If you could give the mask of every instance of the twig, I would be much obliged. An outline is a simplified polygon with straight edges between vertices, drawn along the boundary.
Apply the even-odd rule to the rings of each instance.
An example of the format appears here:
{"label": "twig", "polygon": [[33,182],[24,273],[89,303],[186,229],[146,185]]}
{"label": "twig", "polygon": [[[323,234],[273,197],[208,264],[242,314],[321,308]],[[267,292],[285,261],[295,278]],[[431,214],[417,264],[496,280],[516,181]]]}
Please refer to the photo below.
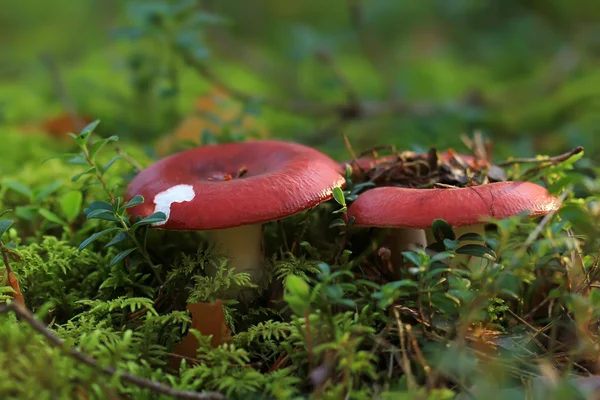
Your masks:
{"label": "twig", "polygon": [[341,71],[338,66],[329,52],[324,49],[321,49],[316,52],[317,59],[330,69],[331,72],[342,87],[346,93],[347,99],[349,103],[358,105],[359,101],[359,97],[355,90],[353,86],[344,75]]}
{"label": "twig", "polygon": [[[558,210],[552,210],[547,214],[545,215],[535,229],[530,233],[520,249],[516,252],[513,260],[520,260],[523,256],[527,250],[540,234],[544,228],[554,216]],[[558,200],[559,204],[562,204],[566,198],[572,191],[572,187],[570,186],[559,196]]]}
{"label": "twig", "polygon": [[116,376],[121,380],[135,385],[139,387],[149,389],[157,393],[180,399],[203,400],[225,400],[226,398],[219,393],[213,392],[202,392],[182,391],[166,385],[144,378],[136,376],[128,372],[118,370],[112,367],[105,367],[99,366],[93,358],[72,348],[65,348],[64,342],[41,322],[35,318],[33,314],[23,306],[17,303],[0,305],[0,314],[4,314],[9,312],[13,312],[18,316],[20,320],[24,321],[49,341],[52,346],[59,348],[67,352],[72,358],[109,376]]}
{"label": "twig", "polygon": [[416,359],[421,365],[427,378],[427,385],[429,389],[433,389],[433,384],[435,380],[435,372],[430,366],[426,360],[414,335],[412,332],[412,327],[408,323],[405,328],[409,338],[412,347],[415,352]]}
{"label": "twig", "polygon": [[[7,249],[3,248],[4,244],[0,239],[0,252],[2,256],[5,267],[5,274],[9,286],[16,292],[11,295],[16,301],[23,305],[25,304],[23,295],[20,289],[18,281],[14,276],[14,274],[10,266],[9,259],[8,260]],[[13,281],[10,280],[12,275]]]}
{"label": "twig", "polygon": [[344,133],[342,133],[342,137],[345,145],[353,160],[353,162],[355,162],[359,169],[362,169],[358,163],[358,159],[356,154],[352,147],[348,138],[346,134]]}
{"label": "twig", "polygon": [[549,351],[545,347],[536,337],[538,335],[542,336],[547,339],[552,339],[546,334],[545,334],[543,330],[536,328],[530,324],[511,310],[512,309],[507,309],[507,312],[515,319],[520,323],[521,323],[534,333],[533,337],[531,337],[532,341],[533,341],[545,352]]}
{"label": "twig", "polygon": [[517,158],[497,163],[498,166],[505,166],[523,163],[548,163],[551,165],[555,165],[565,161],[571,157],[580,153],[584,151],[584,148],[581,146],[577,146],[577,147],[563,154],[556,156],[552,157],[536,158]]}
{"label": "twig", "polygon": [[120,146],[115,145],[114,148],[117,153],[118,154],[133,167],[136,173],[138,173],[144,169],[143,166],[136,161],[123,150],[122,150]]}
{"label": "twig", "polygon": [[416,380],[411,368],[406,345],[406,341],[404,333],[403,324],[400,319],[400,316],[397,309],[393,309],[394,314],[397,325],[400,342],[400,350],[402,356],[402,360],[401,364],[407,379],[407,386],[409,390],[416,390],[417,386]]}
{"label": "twig", "polygon": [[289,113],[298,114],[308,117],[319,118],[337,116],[339,120],[344,121],[381,116],[386,114],[395,113],[422,115],[427,115],[439,110],[439,108],[428,103],[409,103],[402,100],[379,102],[346,102],[339,104],[327,104],[303,101],[297,101],[289,102],[285,100],[253,96],[229,85],[215,74],[207,65],[200,61],[184,50],[178,50],[185,63],[197,71],[202,77],[240,102],[245,103],[257,101],[268,107]]}
{"label": "twig", "polygon": [[566,267],[568,282],[571,291],[577,294],[589,295],[589,277],[585,269],[585,264],[581,253],[582,253],[579,242],[578,242],[572,229],[567,230],[568,237],[572,239],[574,248],[571,252],[570,259],[570,263]]}
{"label": "twig", "polygon": [[86,125],[77,112],[77,110],[68,93],[65,85],[57,65],[51,54],[46,52],[41,55],[42,62],[46,67],[50,75],[55,91],[74,124],[74,125],[80,132]]}
{"label": "twig", "polygon": [[215,74],[206,64],[198,60],[188,53],[184,51],[180,51],[181,56],[186,63],[200,74],[204,78],[220,89],[226,92],[235,99],[243,103],[259,102],[270,107],[294,113],[298,113],[315,117],[331,115],[336,112],[336,106],[324,106],[320,104],[298,102],[288,103],[284,101],[265,98],[257,98],[229,85]]}

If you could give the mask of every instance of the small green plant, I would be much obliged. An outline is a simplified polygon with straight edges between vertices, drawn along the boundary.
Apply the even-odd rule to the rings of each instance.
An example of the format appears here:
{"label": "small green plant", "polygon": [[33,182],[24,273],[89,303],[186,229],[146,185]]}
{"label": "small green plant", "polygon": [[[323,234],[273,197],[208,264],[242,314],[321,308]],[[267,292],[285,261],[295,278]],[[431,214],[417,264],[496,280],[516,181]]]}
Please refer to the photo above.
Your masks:
{"label": "small green plant", "polygon": [[104,165],[99,165],[97,161],[98,154],[106,144],[117,141],[118,137],[114,136],[90,142],[91,136],[100,121],[94,121],[83,129],[78,135],[71,134],[81,151],[76,154],[69,154],[69,164],[84,166],[85,170],[74,175],[71,179],[75,182],[83,177],[92,175],[101,186],[110,201],[93,201],[83,210],[88,220],[100,220],[112,222],[116,225],[102,230],[93,234],[83,241],[79,247],[80,251],[104,235],[112,233],[113,237],[105,246],[105,248],[124,244],[129,242],[133,246],[120,251],[111,262],[111,266],[119,263],[136,251],[141,258],[139,262],[145,262],[156,274],[157,279],[161,280],[160,275],[160,266],[154,264],[148,253],[146,243],[149,226],[166,220],[166,215],[160,211],[143,219],[139,218],[132,222],[126,215],[127,209],[143,203],[143,197],[138,195],[124,203],[121,197],[115,196],[113,188],[109,187],[104,177],[108,169],[122,157],[118,154]]}

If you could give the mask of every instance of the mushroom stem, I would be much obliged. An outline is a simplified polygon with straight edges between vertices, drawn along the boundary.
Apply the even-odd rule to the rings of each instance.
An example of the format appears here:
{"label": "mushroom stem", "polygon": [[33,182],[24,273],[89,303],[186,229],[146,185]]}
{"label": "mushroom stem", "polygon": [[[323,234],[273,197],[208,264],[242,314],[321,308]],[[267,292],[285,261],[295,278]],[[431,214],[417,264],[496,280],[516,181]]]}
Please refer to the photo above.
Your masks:
{"label": "mushroom stem", "polygon": [[[228,257],[229,259],[228,267],[238,273],[249,273],[252,283],[258,283],[262,277],[263,267],[262,234],[262,224],[252,224],[237,227],[210,231],[209,235],[211,243],[218,254]],[[244,296],[247,300],[251,300],[249,296],[253,297],[250,293],[245,291]],[[231,295],[238,295],[239,291],[232,291]]]}
{"label": "mushroom stem", "polygon": [[[485,234],[485,224],[475,224],[461,227],[453,227],[453,231],[456,239],[467,233],[476,233],[483,237]],[[472,268],[477,267],[476,263],[482,260],[478,258],[473,259],[471,256],[464,254],[459,254],[455,256],[450,265],[455,266],[461,263],[465,264]],[[467,241],[460,241],[460,247],[468,244],[475,244],[484,245],[486,242],[469,240]],[[427,238],[427,242],[431,243],[435,242],[432,229],[427,229],[426,232]]]}
{"label": "mushroom stem", "polygon": [[418,247],[424,248],[427,244],[427,241],[425,231],[421,229],[403,228],[392,228],[384,243],[391,251],[391,259],[394,279],[401,279],[404,263],[402,252],[413,250]]}

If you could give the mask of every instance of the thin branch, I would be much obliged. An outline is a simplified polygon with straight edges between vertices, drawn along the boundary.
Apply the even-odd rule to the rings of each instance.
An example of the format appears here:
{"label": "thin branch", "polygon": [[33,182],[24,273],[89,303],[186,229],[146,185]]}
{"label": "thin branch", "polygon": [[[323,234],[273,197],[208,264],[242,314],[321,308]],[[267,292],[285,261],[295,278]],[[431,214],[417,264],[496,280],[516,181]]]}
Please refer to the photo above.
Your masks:
{"label": "thin branch", "polygon": [[351,120],[376,117],[388,114],[411,114],[421,116],[442,110],[437,106],[422,102],[407,102],[402,100],[386,101],[375,101],[347,102],[339,104],[326,104],[307,101],[294,101],[290,102],[285,100],[253,96],[243,91],[231,86],[218,76],[204,63],[200,61],[184,50],[177,49],[186,64],[197,71],[202,77],[220,89],[228,93],[232,98],[243,103],[258,102],[267,107],[290,113],[315,118],[322,118],[336,116],[342,121],[346,122]]}
{"label": "thin branch", "polygon": [[205,79],[220,89],[226,92],[235,99],[243,103],[258,102],[270,107],[293,113],[299,113],[305,115],[316,117],[331,115],[335,113],[337,106],[323,106],[319,104],[300,102],[286,102],[282,100],[255,97],[233,87],[228,84],[214,73],[208,66],[185,51],[180,50],[180,54],[185,62],[187,64],[194,69]]}
{"label": "thin branch", "polygon": [[157,393],[180,399],[201,400],[225,400],[226,398],[219,393],[213,392],[202,392],[182,391],[166,385],[144,378],[136,376],[128,372],[118,370],[112,367],[105,367],[99,366],[93,358],[72,348],[65,348],[64,342],[41,322],[35,318],[33,314],[25,307],[17,303],[0,305],[0,314],[4,314],[10,312],[14,312],[21,321],[24,321],[36,331],[46,338],[51,345],[61,349],[68,353],[72,358],[109,376],[116,376],[121,380],[135,385],[139,387],[149,389]]}
{"label": "thin branch", "polygon": [[119,146],[115,144],[114,148],[117,153],[118,154],[127,162],[133,167],[136,173],[138,173],[144,169],[142,165],[140,164],[135,160]]}
{"label": "thin branch", "polygon": [[536,158],[517,158],[497,163],[498,166],[505,166],[523,163],[548,163],[552,165],[558,164],[567,160],[573,156],[578,154],[584,151],[584,148],[581,146],[577,146],[577,147],[563,154],[556,156],[552,157]]}
{"label": "thin branch", "polygon": [[331,71],[335,78],[340,84],[344,90],[349,103],[357,105],[359,104],[359,97],[353,86],[350,81],[346,78],[331,55],[327,50],[323,49],[319,49],[316,53],[316,58]]}
{"label": "thin branch", "polygon": [[67,112],[77,130],[80,131],[85,127],[85,123],[79,115],[76,108],[67,91],[58,66],[50,53],[43,53],[40,58],[48,71],[56,93]]}
{"label": "thin branch", "polygon": [[8,251],[4,247],[4,243],[0,239],[0,251],[5,266],[5,270],[3,275],[6,276],[7,282],[12,289],[16,292],[12,294],[12,297],[18,302],[23,305],[25,304],[24,297],[20,289],[18,280],[16,278],[10,266],[8,255]]}
{"label": "thin branch", "polygon": [[358,165],[358,159],[356,154],[352,147],[350,142],[346,134],[344,133],[342,133],[342,137],[345,145],[352,158],[354,163],[358,166],[359,169],[361,169],[360,165]]}
{"label": "thin branch", "polygon": [[[513,261],[519,260],[523,257],[527,250],[533,243],[541,233],[544,228],[550,221],[554,216],[558,210],[559,209],[552,210],[542,218],[542,219],[536,227],[528,236],[522,246],[515,254]],[[563,203],[572,190],[572,186],[570,186],[559,196],[558,200],[559,204]]]}

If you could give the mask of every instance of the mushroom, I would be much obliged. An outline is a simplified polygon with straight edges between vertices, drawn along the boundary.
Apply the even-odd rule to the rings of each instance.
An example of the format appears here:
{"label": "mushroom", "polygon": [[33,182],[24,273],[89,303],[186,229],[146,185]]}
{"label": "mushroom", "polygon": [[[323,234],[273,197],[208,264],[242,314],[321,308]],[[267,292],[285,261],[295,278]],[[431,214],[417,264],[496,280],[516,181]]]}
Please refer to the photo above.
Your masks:
{"label": "mushroom", "polygon": [[132,217],[146,217],[161,210],[167,216],[166,221],[155,224],[156,228],[169,230],[208,231],[211,242],[216,250],[230,259],[229,266],[238,273],[249,273],[253,282],[259,282],[263,268],[262,239],[262,224],[299,213],[331,198],[334,187],[342,187],[345,183],[338,164],[323,153],[306,146],[289,142],[265,140],[258,140],[249,142],[214,145],[196,148],[174,154],[159,161],[142,171],[131,181],[126,191],[126,198],[143,195],[145,202],[129,209]]}
{"label": "mushroom", "polygon": [[560,202],[543,187],[529,182],[518,182],[498,182],[462,188],[426,189],[418,189],[394,187],[381,187],[370,190],[360,195],[348,208],[348,217],[355,217],[355,226],[393,228],[392,239],[397,247],[392,247],[392,264],[396,273],[402,265],[401,252],[412,246],[426,246],[427,241],[423,229],[427,229],[430,242],[432,237],[431,226],[435,219],[443,219],[452,227],[457,236],[466,232],[484,233],[485,218],[505,219],[525,212],[531,217],[541,216],[560,207]]}
{"label": "mushroom", "polygon": [[[364,157],[340,163],[341,168],[352,167],[352,177],[359,177],[377,181],[382,185],[409,185],[428,182],[434,179],[439,179],[439,175],[435,178],[434,171],[442,174],[449,183],[465,184],[469,179],[463,171],[467,169],[478,171],[485,169],[489,172],[493,170],[498,180],[504,180],[503,172],[498,174],[497,168],[486,161],[467,154],[458,154],[451,150],[437,153],[433,149],[428,153],[405,152],[398,155],[390,155],[378,158]],[[427,246],[428,241],[425,229],[420,228],[396,227],[386,238],[384,245],[394,249],[392,264],[397,266],[402,264],[401,252],[404,251]],[[425,170],[416,174],[414,170],[405,170],[407,164],[400,160],[408,160],[414,165],[415,161],[421,164],[426,163]],[[381,172],[389,171],[389,178],[380,179]],[[368,176],[362,176],[361,171],[368,171]]]}

